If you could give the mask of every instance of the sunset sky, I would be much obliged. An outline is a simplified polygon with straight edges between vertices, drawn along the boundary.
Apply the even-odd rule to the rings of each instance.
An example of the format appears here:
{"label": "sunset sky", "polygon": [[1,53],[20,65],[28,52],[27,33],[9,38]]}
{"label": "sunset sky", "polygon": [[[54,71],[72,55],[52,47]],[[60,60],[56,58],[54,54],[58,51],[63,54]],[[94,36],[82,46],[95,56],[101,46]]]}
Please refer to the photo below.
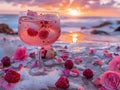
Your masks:
{"label": "sunset sky", "polygon": [[0,14],[16,14],[20,12],[18,11],[23,11],[24,9],[24,11],[29,9],[30,10],[37,10],[39,11],[44,10],[55,11],[59,11],[61,15],[76,16],[115,16],[120,17],[120,0],[0,0]]}

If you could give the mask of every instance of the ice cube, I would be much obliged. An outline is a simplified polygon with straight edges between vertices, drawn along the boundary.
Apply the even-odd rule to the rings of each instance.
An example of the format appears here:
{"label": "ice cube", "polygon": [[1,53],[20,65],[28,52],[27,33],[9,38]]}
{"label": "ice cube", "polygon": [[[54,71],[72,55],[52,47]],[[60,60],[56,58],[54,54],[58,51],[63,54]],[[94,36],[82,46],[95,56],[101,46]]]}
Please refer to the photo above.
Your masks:
{"label": "ice cube", "polygon": [[54,14],[46,14],[44,15],[45,19],[47,19],[50,20],[48,19],[52,20],[56,20],[57,18],[58,17]]}
{"label": "ice cube", "polygon": [[31,22],[27,22],[29,28],[31,28],[35,30],[39,30],[39,25],[36,24]]}
{"label": "ice cube", "polygon": [[39,30],[39,26],[36,24],[32,22],[22,22],[22,24],[21,24],[24,29],[22,30],[28,30],[26,29],[31,28],[35,30]]}
{"label": "ice cube", "polygon": [[22,16],[18,19],[21,21],[28,21],[35,20],[37,19],[33,16]]}

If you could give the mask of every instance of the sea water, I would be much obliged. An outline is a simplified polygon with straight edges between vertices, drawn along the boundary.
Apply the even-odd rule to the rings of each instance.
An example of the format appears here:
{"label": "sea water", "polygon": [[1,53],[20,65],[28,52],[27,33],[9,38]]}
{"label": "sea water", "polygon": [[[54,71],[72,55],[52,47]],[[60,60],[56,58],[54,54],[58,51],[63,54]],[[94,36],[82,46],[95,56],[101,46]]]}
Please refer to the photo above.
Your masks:
{"label": "sea water", "polygon": [[[71,33],[78,32],[84,34],[91,35],[88,39],[88,40],[101,41],[116,42],[120,42],[120,32],[115,32],[115,29],[119,27],[120,25],[118,22],[119,20],[120,22],[120,17],[65,17],[61,16],[60,20],[61,24],[61,33],[69,33],[73,32]],[[0,23],[5,23],[9,25],[11,29],[12,28],[15,31],[13,32],[18,32],[18,21],[19,15],[4,14],[0,14]],[[104,31],[108,33],[110,34],[108,35],[93,35],[91,34],[92,29],[93,30],[99,30]],[[105,22],[109,22],[111,23],[110,25],[106,25],[102,27],[94,28],[93,27],[93,26],[97,26]]]}

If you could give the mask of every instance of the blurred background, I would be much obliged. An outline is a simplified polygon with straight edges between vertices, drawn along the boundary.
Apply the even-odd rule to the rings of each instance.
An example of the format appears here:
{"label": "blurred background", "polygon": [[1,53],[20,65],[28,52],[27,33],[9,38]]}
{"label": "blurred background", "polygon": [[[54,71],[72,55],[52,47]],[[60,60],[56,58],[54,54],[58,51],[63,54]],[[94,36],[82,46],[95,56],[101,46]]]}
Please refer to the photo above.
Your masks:
{"label": "blurred background", "polygon": [[61,27],[62,33],[78,32],[86,34],[109,35],[119,35],[120,33],[117,31],[120,31],[120,0],[0,0],[0,23],[4,23],[8,25],[14,32],[17,32],[18,23],[17,25],[18,20],[18,16],[20,11],[32,10],[35,11],[45,11],[43,10],[50,11],[57,11],[60,13],[61,17]]}

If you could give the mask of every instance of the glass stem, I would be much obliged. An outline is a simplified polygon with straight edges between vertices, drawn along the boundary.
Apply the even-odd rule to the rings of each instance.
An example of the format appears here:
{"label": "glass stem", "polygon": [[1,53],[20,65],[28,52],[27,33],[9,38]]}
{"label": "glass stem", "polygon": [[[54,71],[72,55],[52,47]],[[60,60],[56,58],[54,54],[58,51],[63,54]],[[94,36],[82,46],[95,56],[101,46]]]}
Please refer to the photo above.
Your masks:
{"label": "glass stem", "polygon": [[42,68],[44,66],[43,61],[41,55],[41,50],[40,52],[41,48],[38,47],[38,57],[39,67]]}

